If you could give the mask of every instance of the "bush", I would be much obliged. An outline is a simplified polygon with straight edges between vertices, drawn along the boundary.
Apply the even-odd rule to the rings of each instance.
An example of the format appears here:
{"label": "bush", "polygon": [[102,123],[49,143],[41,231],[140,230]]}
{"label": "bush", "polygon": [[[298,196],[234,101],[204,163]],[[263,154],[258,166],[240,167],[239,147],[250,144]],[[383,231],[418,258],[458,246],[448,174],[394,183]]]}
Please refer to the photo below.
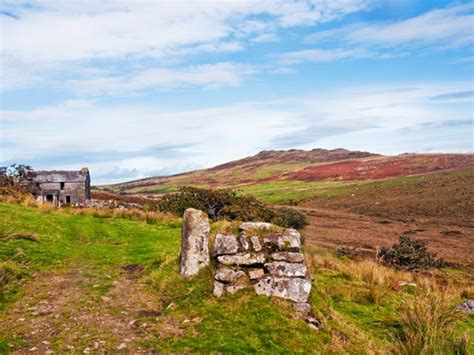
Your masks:
{"label": "bush", "polygon": [[398,269],[403,269],[412,271],[415,270],[421,270],[433,267],[442,267],[444,263],[442,259],[436,258],[436,254],[428,252],[425,241],[415,240],[408,236],[402,235],[399,240],[399,244],[395,244],[392,248],[383,248],[379,250],[378,255],[379,260],[388,265],[394,266]]}
{"label": "bush", "polygon": [[252,196],[242,195],[230,190],[219,190],[205,189],[193,187],[181,187],[178,193],[169,194],[164,196],[158,205],[158,209],[163,212],[170,212],[181,216],[187,208],[194,208],[206,212],[211,220],[215,221],[224,219],[229,220],[252,221],[263,221],[270,222],[283,227],[300,229],[308,224],[306,216],[301,212],[288,208],[271,209]]}
{"label": "bush", "polygon": [[282,227],[291,228],[301,229],[308,225],[309,223],[306,216],[303,212],[291,208],[283,207],[276,210],[274,218],[272,219],[272,223],[276,224]]}

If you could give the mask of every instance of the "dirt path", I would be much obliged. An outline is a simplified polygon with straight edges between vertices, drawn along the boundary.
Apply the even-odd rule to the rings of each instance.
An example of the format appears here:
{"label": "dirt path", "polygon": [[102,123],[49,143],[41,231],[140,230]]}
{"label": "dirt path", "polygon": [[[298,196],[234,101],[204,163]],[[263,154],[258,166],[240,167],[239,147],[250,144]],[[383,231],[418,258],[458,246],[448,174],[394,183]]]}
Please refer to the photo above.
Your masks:
{"label": "dirt path", "polygon": [[101,272],[96,274],[86,269],[72,269],[53,273],[36,275],[25,285],[17,302],[11,305],[0,325],[0,334],[8,334],[12,341],[22,348],[15,353],[61,353],[69,351],[75,353],[154,353],[154,350],[147,349],[146,342],[154,337],[163,337],[181,332],[172,319],[162,315],[163,305],[159,304],[158,297],[144,284],[139,281],[142,271],[139,266],[131,265],[118,270],[108,270],[110,274]]}

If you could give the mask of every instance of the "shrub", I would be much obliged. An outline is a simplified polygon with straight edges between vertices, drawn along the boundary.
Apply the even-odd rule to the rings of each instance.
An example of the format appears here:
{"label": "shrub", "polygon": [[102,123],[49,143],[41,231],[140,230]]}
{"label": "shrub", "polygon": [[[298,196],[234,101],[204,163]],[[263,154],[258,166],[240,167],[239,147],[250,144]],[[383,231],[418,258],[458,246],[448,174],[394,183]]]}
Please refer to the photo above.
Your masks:
{"label": "shrub", "polygon": [[309,223],[306,216],[303,212],[291,208],[283,207],[275,210],[275,215],[272,220],[272,223],[276,224],[282,227],[291,228],[301,229],[307,226]]}
{"label": "shrub", "polygon": [[462,314],[454,309],[448,299],[441,293],[430,292],[426,295],[420,295],[416,297],[405,300],[400,307],[398,324],[399,330],[395,338],[395,353],[402,354],[468,354],[468,341],[467,336],[461,337],[457,336],[455,329],[456,325]]}
{"label": "shrub", "polygon": [[273,223],[283,227],[288,227],[300,229],[308,224],[306,216],[301,212],[288,208],[271,209],[252,196],[242,195],[230,190],[219,190],[205,189],[193,187],[181,187],[178,192],[166,195],[161,200],[158,205],[158,209],[163,212],[170,212],[181,216],[187,208],[193,208],[201,210],[207,213],[210,219],[214,221],[224,219],[230,220],[251,221],[264,221]]}
{"label": "shrub", "polygon": [[421,270],[433,267],[442,267],[444,263],[442,259],[436,258],[436,254],[428,252],[425,241],[412,239],[410,236],[405,236],[401,235],[398,244],[393,245],[392,248],[384,248],[380,249],[377,256],[379,260],[388,265],[394,266],[398,269],[404,269],[412,271],[415,270]]}

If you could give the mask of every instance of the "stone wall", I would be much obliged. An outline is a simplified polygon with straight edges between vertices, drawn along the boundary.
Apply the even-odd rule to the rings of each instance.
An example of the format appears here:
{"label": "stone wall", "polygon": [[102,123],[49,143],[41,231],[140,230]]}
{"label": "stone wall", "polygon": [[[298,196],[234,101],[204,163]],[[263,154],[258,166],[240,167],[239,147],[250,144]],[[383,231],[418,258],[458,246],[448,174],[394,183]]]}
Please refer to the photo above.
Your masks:
{"label": "stone wall", "polygon": [[311,315],[311,306],[307,303],[312,287],[312,283],[302,251],[302,243],[300,233],[294,229],[284,229],[268,223],[260,222],[245,222],[240,225],[238,233],[232,234],[216,234],[212,242],[209,241],[209,223],[207,217],[203,212],[189,208],[184,215],[183,222],[182,247],[180,264],[182,275],[189,276],[197,274],[201,269],[209,264],[209,250],[216,265],[213,292],[214,296],[220,297],[228,293],[234,293],[245,288],[254,289],[257,294],[278,297],[292,301],[296,312],[313,325],[319,327],[320,323]]}
{"label": "stone wall", "polygon": [[252,287],[257,294],[279,297],[295,302],[295,308],[300,310],[304,308],[309,309],[309,305],[306,304],[311,290],[311,279],[305,261],[304,255],[301,251],[301,237],[299,231],[292,229],[283,229],[268,223],[258,222],[248,222],[241,224],[237,235],[227,234],[217,234],[214,239],[212,250],[212,256],[216,259],[217,268],[214,283],[214,295],[219,297],[227,293],[232,293],[247,287]]}

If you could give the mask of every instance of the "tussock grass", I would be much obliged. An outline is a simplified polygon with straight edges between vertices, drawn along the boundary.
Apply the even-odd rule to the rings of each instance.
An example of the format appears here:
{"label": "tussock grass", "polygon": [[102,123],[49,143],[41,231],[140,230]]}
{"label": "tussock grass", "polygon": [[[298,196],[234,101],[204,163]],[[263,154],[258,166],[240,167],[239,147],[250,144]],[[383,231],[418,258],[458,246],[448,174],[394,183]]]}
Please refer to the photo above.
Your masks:
{"label": "tussock grass", "polygon": [[399,310],[400,314],[398,323],[399,327],[399,331],[395,338],[396,342],[394,352],[398,354],[468,354],[468,335],[458,336],[455,326],[458,321],[462,318],[462,313],[454,309],[452,299],[445,293],[429,291],[428,293],[404,300]]}

